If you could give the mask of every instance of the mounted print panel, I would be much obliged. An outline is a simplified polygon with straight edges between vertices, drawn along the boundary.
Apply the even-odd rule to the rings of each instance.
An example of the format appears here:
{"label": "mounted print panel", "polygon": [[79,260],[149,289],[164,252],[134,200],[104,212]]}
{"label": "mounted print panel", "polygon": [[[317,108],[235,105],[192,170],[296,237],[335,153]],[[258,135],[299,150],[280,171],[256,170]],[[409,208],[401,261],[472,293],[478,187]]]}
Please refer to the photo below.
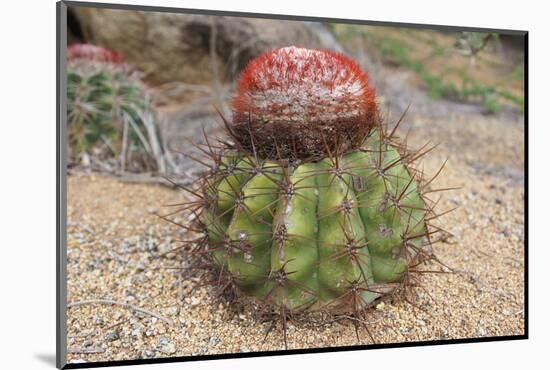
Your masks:
{"label": "mounted print panel", "polygon": [[526,125],[525,120],[526,32],[313,18],[69,2],[59,4],[59,174],[66,197],[60,197],[58,273],[58,366],[68,368],[314,352],[526,338]]}

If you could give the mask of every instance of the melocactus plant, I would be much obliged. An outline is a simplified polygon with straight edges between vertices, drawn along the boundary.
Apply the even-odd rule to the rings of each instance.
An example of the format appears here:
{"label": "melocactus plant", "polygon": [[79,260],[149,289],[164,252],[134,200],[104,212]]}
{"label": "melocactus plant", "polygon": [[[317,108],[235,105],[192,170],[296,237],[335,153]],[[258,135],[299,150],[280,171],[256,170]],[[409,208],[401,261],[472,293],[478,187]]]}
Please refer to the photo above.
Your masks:
{"label": "melocactus plant", "polygon": [[203,151],[212,159],[211,169],[199,181],[200,191],[188,190],[197,198],[183,207],[194,214],[195,225],[188,228],[204,235],[197,247],[210,259],[218,274],[217,281],[255,298],[281,313],[315,310],[359,315],[380,298],[409,285],[418,265],[431,256],[429,223],[431,209],[422,193],[425,185],[412,163],[424,152],[411,153],[395,140],[395,127],[390,133],[381,124],[374,92],[367,74],[350,58],[333,52],[293,47],[287,47],[267,52],[251,61],[241,74],[232,103],[233,119],[225,124],[231,140],[213,144],[209,138]]}
{"label": "melocactus plant", "polygon": [[121,164],[123,168],[126,156],[141,163],[143,167],[150,167],[155,165],[148,157],[147,128],[144,122],[144,117],[150,114],[150,99],[146,88],[134,71],[125,63],[122,55],[113,50],[90,44],[71,44],[67,50],[68,63],[67,67],[68,129],[70,156],[74,161],[83,153],[94,154],[103,159],[124,157]]}

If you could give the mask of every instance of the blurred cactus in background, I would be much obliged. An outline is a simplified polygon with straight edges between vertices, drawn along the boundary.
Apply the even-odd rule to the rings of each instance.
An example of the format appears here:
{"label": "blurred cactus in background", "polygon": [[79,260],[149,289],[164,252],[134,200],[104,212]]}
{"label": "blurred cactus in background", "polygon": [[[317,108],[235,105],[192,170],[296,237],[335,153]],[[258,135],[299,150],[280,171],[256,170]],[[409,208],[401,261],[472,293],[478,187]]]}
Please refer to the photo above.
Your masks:
{"label": "blurred cactus in background", "polygon": [[69,46],[67,51],[68,63],[67,69],[68,127],[69,157],[71,162],[89,165],[92,159],[104,170],[119,172],[129,171],[158,171],[162,169],[161,150],[157,140],[158,134],[147,88],[140,79],[138,73],[125,64],[122,55],[113,50],[89,44],[74,44]]}

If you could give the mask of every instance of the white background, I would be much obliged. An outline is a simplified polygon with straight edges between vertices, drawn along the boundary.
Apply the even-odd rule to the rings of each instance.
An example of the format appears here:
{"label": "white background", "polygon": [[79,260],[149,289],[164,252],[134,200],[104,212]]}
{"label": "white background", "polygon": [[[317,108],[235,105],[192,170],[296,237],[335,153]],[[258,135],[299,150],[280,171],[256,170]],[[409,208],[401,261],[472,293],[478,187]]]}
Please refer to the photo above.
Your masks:
{"label": "white background", "polygon": [[[1,368],[54,368],[55,340],[55,100],[55,0],[12,0],[2,2],[0,70],[0,249],[0,310]],[[481,368],[518,369],[535,367],[536,362],[548,367],[549,295],[550,246],[547,238],[549,210],[548,173],[550,127],[549,58],[550,40],[548,10],[543,1],[473,1],[465,0],[443,1],[350,1],[340,0],[333,2],[285,0],[269,1],[224,0],[171,1],[151,0],[147,1],[127,0],[136,4],[345,18],[530,30],[529,76],[530,156],[529,176],[531,207],[529,214],[530,340],[522,341],[454,345],[230,360],[207,361],[143,366],[138,369],[229,369],[237,367],[246,369],[323,368],[385,368],[459,369]]]}

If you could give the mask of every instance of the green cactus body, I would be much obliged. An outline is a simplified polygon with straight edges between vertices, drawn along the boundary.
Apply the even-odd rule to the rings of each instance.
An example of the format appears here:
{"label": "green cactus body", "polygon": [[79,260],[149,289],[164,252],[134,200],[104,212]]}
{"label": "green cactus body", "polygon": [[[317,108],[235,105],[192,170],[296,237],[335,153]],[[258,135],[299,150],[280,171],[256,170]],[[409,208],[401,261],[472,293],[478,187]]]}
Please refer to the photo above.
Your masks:
{"label": "green cactus body", "polygon": [[201,204],[195,212],[196,229],[203,233],[197,248],[205,248],[217,272],[217,283],[226,278],[220,288],[233,287],[264,302],[272,310],[277,308],[286,320],[286,313],[318,310],[362,318],[366,308],[385,296],[411,284],[417,266],[431,256],[426,246],[430,244],[427,214],[433,217],[431,210],[434,203],[421,195],[424,188],[412,162],[425,153],[412,154],[394,138],[395,126],[390,133],[382,126],[373,89],[366,74],[357,63],[343,55],[327,51],[299,48],[290,46],[266,52],[251,61],[241,73],[232,102],[232,120],[225,122],[230,140],[219,140],[219,145],[206,144],[208,149],[200,148],[214,163],[201,179],[202,194],[192,205]]}
{"label": "green cactus body", "polygon": [[209,243],[217,267],[231,274],[237,286],[249,294],[295,311],[327,307],[336,309],[341,306],[359,309],[368,305],[390,288],[403,281],[407,274],[407,269],[421,245],[425,231],[424,216],[424,205],[415,181],[395,148],[380,141],[378,132],[373,131],[359,149],[335,158],[327,157],[318,161],[305,163],[294,167],[281,165],[273,160],[256,163],[252,159],[231,154],[225,157],[211,178],[211,185],[205,193],[211,201],[204,211],[203,222],[206,226]]}

